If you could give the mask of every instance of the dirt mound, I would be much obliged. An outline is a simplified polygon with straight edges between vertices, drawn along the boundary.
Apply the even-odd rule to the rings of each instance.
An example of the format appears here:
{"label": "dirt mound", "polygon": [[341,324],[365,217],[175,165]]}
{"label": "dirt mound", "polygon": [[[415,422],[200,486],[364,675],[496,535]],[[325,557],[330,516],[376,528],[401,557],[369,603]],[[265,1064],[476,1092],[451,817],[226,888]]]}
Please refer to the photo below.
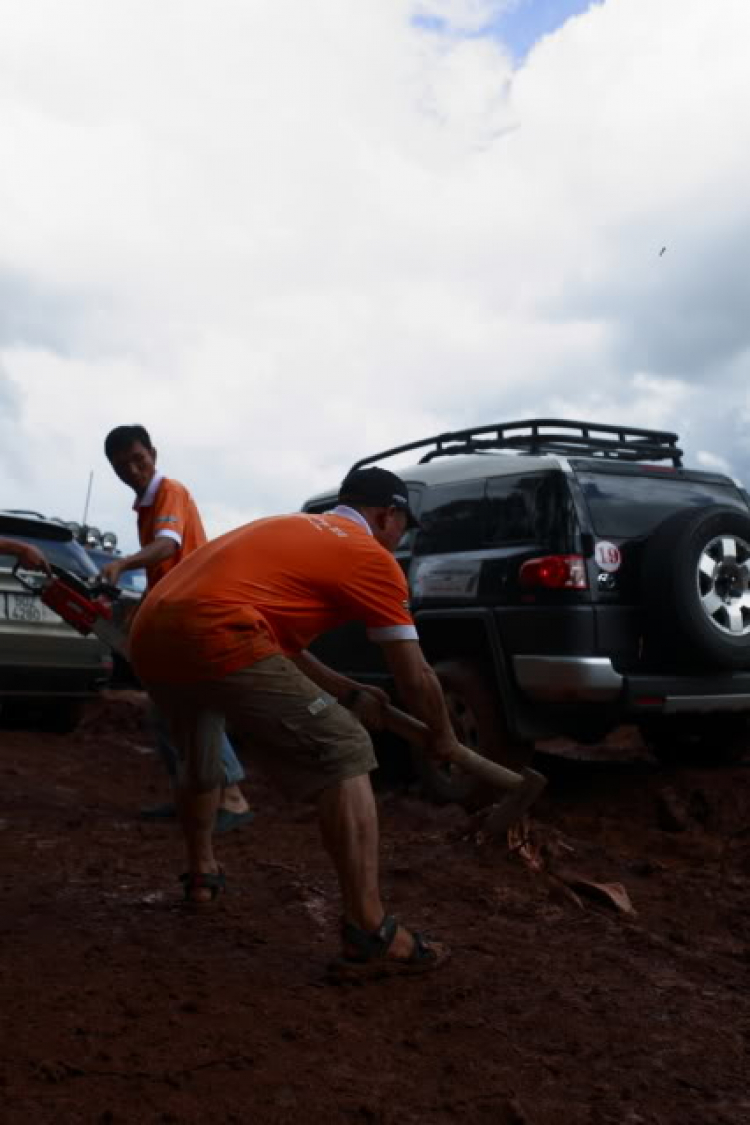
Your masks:
{"label": "dirt mound", "polygon": [[325,983],[325,964],[337,945],[339,911],[333,875],[318,841],[314,809],[285,805],[257,778],[246,786],[257,817],[253,825],[220,841],[230,889],[220,912],[187,916],[177,905],[182,852],[174,826],[140,822],[135,812],[149,791],[164,790],[158,759],[142,754],[147,718],[143,698],[119,696],[98,702],[74,738],[16,734],[2,737],[0,972],[0,1093],[7,1125],[182,1123],[359,1123],[363,1125],[731,1125],[750,1120],[746,1075],[750,964],[750,770],[661,770],[641,755],[626,761],[543,760],[551,785],[535,816],[510,841],[482,834],[459,809],[427,807],[411,793],[382,791],[383,883],[389,905],[407,922],[450,942],[454,957],[436,976],[336,989]]}

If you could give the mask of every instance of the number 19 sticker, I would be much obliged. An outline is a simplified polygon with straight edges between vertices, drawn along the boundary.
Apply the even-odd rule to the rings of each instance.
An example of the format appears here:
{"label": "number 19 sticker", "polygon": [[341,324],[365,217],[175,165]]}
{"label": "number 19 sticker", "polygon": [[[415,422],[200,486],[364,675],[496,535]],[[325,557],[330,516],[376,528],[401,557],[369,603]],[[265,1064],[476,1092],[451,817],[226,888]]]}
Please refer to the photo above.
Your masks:
{"label": "number 19 sticker", "polygon": [[600,541],[596,543],[595,554],[595,558],[597,563],[601,570],[609,573],[616,572],[620,568],[622,560],[619,548],[614,544],[608,541]]}

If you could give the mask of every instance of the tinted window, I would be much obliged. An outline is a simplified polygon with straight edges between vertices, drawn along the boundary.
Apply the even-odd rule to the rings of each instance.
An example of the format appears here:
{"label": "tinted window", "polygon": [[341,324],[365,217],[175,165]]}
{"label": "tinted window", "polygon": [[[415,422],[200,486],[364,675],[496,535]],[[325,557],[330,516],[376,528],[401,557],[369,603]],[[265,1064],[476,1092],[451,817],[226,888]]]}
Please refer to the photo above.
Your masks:
{"label": "tinted window", "polygon": [[688,506],[701,507],[719,504],[735,507],[747,514],[747,509],[738,490],[729,484],[689,480],[668,476],[583,473],[579,472],[578,476],[590,512],[594,530],[598,535],[619,538],[632,538],[647,534],[670,515]]}
{"label": "tinted window", "polygon": [[489,522],[487,537],[487,546],[499,546],[526,543],[543,545],[560,552],[575,550],[577,537],[577,521],[572,500],[564,475],[560,471],[491,478],[487,483]]}
{"label": "tinted window", "polygon": [[[41,550],[51,564],[55,564],[81,576],[88,577],[96,574],[97,570],[84,550],[73,541],[60,541],[34,537],[33,539],[4,533],[5,538],[26,542],[30,542]],[[0,555],[0,567],[12,569],[16,564],[17,560],[13,557],[5,555]]]}
{"label": "tinted window", "polygon": [[415,554],[446,553],[481,549],[486,543],[488,521],[487,514],[487,501],[484,494],[486,481],[482,479],[436,487],[425,491],[422,496],[422,506],[420,514],[421,531],[416,534]]}
{"label": "tinted window", "polygon": [[[396,549],[396,554],[403,566],[406,565],[404,561],[404,556],[409,554],[413,549],[417,533],[416,529],[408,529],[400,541]],[[412,512],[419,519],[422,499],[422,489],[417,487],[408,486],[409,505]]]}

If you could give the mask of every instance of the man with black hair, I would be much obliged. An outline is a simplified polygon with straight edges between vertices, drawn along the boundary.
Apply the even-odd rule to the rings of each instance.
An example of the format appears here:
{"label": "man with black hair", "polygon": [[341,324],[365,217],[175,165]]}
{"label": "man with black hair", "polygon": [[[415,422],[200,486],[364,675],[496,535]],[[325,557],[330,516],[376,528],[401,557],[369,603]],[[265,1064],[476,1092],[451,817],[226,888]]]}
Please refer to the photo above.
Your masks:
{"label": "man with black hair", "polygon": [[341,955],[332,970],[343,977],[422,972],[439,967],[449,955],[445,947],[405,928],[383,910],[378,879],[378,819],[369,774],[376,764],[370,738],[351,710],[372,729],[382,725],[385,692],[361,685],[319,662],[306,650],[317,635],[352,620],[363,621],[372,640],[381,646],[401,698],[430,731],[430,752],[449,760],[456,745],[440,683],[422,653],[409,609],[406,579],[392,552],[413,520],[405,484],[391,472],[375,467],[352,471],[341,485],[338,507],[322,515],[303,513],[258,520],[212,541],[170,573],[144,601],[136,616],[131,637],[134,667],[170,721],[179,755],[178,802],[187,849],[188,871],[181,877],[188,904],[208,907],[224,889],[225,877],[214,856],[211,831],[222,724],[228,722],[237,742],[289,796],[316,802],[322,838],[336,869],[342,897]]}
{"label": "man with black hair", "polygon": [[[116,475],[134,491],[140,550],[130,555],[114,559],[102,568],[102,576],[115,586],[123,571],[145,568],[149,592],[186,557],[207,541],[197,507],[187,488],[178,481],[165,477],[157,468],[157,452],[146,429],[140,424],[117,426],[105,438],[105,453]],[[214,823],[214,831],[221,833],[240,827],[254,818],[238,785],[246,776],[227,737],[223,734],[221,744],[223,774],[220,799]],[[177,758],[162,717],[158,711],[154,714],[158,748],[173,784],[176,776]],[[145,819],[161,819],[177,816],[174,801],[142,810]]]}

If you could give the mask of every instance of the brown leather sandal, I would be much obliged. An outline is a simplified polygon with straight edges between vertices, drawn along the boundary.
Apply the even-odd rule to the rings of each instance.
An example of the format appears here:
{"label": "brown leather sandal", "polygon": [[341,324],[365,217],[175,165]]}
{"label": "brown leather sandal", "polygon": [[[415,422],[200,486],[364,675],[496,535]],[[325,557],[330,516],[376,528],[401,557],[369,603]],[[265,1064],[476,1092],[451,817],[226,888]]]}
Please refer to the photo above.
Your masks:
{"label": "brown leather sandal", "polygon": [[339,982],[360,981],[395,975],[418,975],[433,971],[443,965],[450,957],[450,949],[441,943],[429,941],[422,933],[410,932],[414,943],[412,951],[408,958],[398,958],[388,955],[399,926],[395,917],[386,915],[376,931],[369,933],[349,922],[342,922],[342,941],[357,951],[356,956],[340,956],[328,966],[328,975]]}

